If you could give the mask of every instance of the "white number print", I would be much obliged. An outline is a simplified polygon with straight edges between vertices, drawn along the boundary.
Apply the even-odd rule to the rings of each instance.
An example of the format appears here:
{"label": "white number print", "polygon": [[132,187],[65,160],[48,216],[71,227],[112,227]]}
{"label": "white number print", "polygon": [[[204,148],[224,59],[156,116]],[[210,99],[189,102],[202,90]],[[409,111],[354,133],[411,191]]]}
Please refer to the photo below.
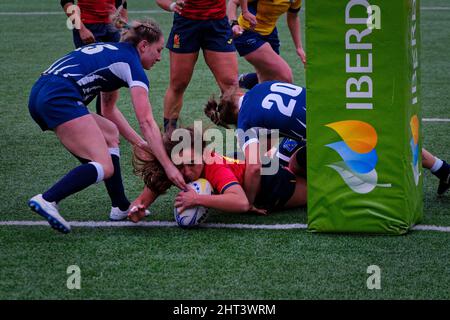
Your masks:
{"label": "white number print", "polygon": [[100,52],[104,50],[104,48],[106,48],[112,50],[118,50],[118,48],[110,44],[96,44],[98,45],[86,46],[81,49],[81,52],[86,53],[84,54],[92,55]]}
{"label": "white number print", "polygon": [[[262,107],[266,109],[271,109],[274,103],[277,105],[279,111],[284,115],[289,117],[292,116],[293,111],[295,107],[297,101],[294,99],[290,99],[288,105],[286,106],[281,95],[274,93],[270,93],[272,94],[267,95],[262,102]],[[275,83],[270,86],[271,91],[284,94],[294,98],[301,94],[304,88],[296,86],[292,84],[284,83]]]}

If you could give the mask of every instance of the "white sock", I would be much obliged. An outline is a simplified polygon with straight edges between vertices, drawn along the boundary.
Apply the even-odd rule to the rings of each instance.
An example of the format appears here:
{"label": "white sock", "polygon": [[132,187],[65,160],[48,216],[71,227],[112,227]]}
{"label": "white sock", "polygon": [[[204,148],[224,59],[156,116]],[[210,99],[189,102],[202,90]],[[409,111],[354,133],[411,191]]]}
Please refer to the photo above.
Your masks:
{"label": "white sock", "polygon": [[440,159],[436,157],[435,158],[435,162],[430,170],[434,173],[439,170],[442,166],[443,165],[443,161]]}
{"label": "white sock", "polygon": [[100,163],[96,162],[89,162],[89,164],[91,164],[96,167],[97,173],[97,178],[96,183],[98,183],[104,179],[104,171],[103,167]]}
{"label": "white sock", "polygon": [[108,148],[108,150],[111,155],[115,155],[120,158],[120,151],[119,147],[115,147],[117,148]]}

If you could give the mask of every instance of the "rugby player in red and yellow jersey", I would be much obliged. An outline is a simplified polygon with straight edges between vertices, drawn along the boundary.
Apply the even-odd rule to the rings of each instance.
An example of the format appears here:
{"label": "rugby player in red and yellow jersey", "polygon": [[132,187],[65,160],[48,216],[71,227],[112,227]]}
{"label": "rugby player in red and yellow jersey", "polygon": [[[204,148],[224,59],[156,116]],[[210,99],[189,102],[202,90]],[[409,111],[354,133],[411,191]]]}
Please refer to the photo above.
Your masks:
{"label": "rugby player in red and yellow jersey", "polygon": [[[244,161],[225,157],[204,147],[196,155],[202,155],[196,159],[194,146],[191,144],[191,150],[182,150],[179,157],[184,160],[183,164],[179,167],[182,174],[187,182],[194,181],[200,178],[204,178],[209,181],[214,191],[213,195],[200,195],[191,189],[180,192],[175,199],[175,205],[181,212],[190,207],[203,206],[226,212],[235,213],[253,212],[259,214],[264,214],[268,211],[301,206],[306,204],[306,180],[296,176],[286,167],[281,167],[274,175],[262,175],[257,191],[255,205],[249,202],[244,189],[246,165]],[[144,180],[146,187],[139,197],[133,202],[129,217],[135,223],[144,217],[144,210],[154,202],[156,198],[172,185],[165,176],[164,172],[153,156],[139,149],[135,149],[135,159],[133,163],[136,173]],[[166,152],[171,153],[175,143],[166,141]],[[182,158],[185,154],[189,154],[190,160]],[[190,131],[191,136],[194,136],[193,129],[185,129]]]}
{"label": "rugby player in red and yellow jersey", "polygon": [[222,93],[233,87],[238,85],[238,64],[230,26],[226,14],[226,0],[178,0],[174,3],[170,0],[156,0],[157,4],[163,9],[174,12],[173,25],[166,45],[170,52],[170,82],[164,98],[164,126],[166,130],[176,127],[178,118],[182,108],[183,98],[184,93],[191,80],[200,49],[203,51],[205,61],[213,74]]}

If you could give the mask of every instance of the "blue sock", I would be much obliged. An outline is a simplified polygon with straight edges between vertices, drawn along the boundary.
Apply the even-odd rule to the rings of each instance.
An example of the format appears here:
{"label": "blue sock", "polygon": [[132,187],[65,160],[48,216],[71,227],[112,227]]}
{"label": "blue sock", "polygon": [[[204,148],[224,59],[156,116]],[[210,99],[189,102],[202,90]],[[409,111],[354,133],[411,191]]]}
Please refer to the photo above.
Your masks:
{"label": "blue sock", "polygon": [[[128,209],[130,205],[130,203],[125,194],[124,188],[121,175],[120,161],[119,150],[118,148],[110,148],[111,156],[114,168],[114,172],[113,176],[106,180],[104,180],[107,191],[111,200],[112,207],[117,207],[121,210],[124,211]],[[111,153],[115,151],[115,154]]]}
{"label": "blue sock", "polygon": [[102,115],[101,104],[101,94],[98,94],[96,101],[96,112],[98,115]]}
{"label": "blue sock", "polygon": [[431,172],[441,180],[446,180],[450,172],[450,165],[446,162],[444,160],[441,166],[437,171],[433,172]]}
{"label": "blue sock", "polygon": [[103,167],[99,163],[93,162],[88,163],[80,165],[72,170],[43,194],[43,198],[47,201],[52,202],[58,202],[71,195],[82,190],[95,183],[103,180]]}
{"label": "blue sock", "polygon": [[242,89],[243,88],[250,90],[251,89],[258,84],[259,81],[256,73],[248,73],[246,74],[241,74],[239,77],[239,85]]}

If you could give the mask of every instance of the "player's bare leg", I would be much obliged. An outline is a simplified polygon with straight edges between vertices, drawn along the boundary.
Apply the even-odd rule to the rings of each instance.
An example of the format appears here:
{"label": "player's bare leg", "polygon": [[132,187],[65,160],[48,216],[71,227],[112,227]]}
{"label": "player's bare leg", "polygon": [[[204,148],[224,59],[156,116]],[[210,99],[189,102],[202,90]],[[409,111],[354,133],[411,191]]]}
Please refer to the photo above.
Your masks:
{"label": "player's bare leg", "polygon": [[198,58],[198,52],[194,53],[178,53],[170,52],[170,82],[164,98],[164,121],[165,131],[175,127],[183,104],[183,95],[192,77],[194,67]]}

